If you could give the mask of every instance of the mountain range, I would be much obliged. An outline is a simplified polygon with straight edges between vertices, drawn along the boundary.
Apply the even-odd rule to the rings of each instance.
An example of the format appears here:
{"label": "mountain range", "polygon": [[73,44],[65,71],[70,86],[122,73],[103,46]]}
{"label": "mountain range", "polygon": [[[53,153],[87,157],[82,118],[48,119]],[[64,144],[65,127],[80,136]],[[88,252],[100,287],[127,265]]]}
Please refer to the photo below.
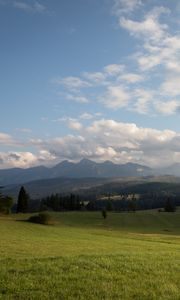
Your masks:
{"label": "mountain range", "polygon": [[127,177],[131,176],[136,177],[148,176],[152,174],[152,170],[148,167],[137,164],[131,163],[123,164],[119,165],[114,163],[110,161],[106,161],[102,163],[97,163],[93,161],[87,159],[83,159],[77,163],[70,162],[66,160],[61,162],[53,167],[49,168],[44,166],[40,166],[24,169],[20,168],[4,169],[0,170],[0,185],[3,186],[14,184],[25,183],[31,181],[46,179],[57,178],[61,177],[68,178],[104,178]]}
{"label": "mountain range", "polygon": [[132,163],[120,164],[116,164],[110,161],[106,161],[101,163],[97,163],[93,161],[87,159],[83,159],[77,163],[70,162],[66,160],[61,162],[54,166],[49,168],[44,166],[40,166],[23,169],[21,168],[3,169],[0,170],[0,186],[5,186],[13,184],[19,184],[38,180],[58,178],[106,178],[129,177],[140,177],[160,175],[167,175],[180,176],[180,164],[173,165],[168,168],[158,169],[153,169],[149,167],[138,164]]}

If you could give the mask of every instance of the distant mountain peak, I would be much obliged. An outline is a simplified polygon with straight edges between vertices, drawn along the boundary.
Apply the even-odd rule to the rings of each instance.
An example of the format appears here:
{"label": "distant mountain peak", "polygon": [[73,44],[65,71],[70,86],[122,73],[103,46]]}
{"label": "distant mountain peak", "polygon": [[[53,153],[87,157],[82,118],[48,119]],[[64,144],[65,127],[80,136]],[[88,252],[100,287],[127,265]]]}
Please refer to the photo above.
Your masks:
{"label": "distant mountain peak", "polygon": [[80,160],[78,164],[89,164],[87,165],[91,164],[95,164],[95,162],[89,159],[85,158],[81,159],[83,160]]}
{"label": "distant mountain peak", "polygon": [[64,160],[54,166],[53,168],[61,166],[66,166],[67,165],[74,164],[68,160]]}

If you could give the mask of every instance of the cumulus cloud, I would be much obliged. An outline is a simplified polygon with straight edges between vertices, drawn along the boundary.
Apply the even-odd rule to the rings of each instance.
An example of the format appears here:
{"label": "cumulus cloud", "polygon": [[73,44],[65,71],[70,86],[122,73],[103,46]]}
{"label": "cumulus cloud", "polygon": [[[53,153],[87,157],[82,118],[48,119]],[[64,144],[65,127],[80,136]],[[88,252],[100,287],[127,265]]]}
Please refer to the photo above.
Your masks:
{"label": "cumulus cloud", "polygon": [[117,78],[121,80],[122,80],[128,83],[133,83],[131,84],[135,83],[140,82],[144,80],[144,77],[141,75],[133,73],[125,73],[123,74]]}
{"label": "cumulus cloud", "polygon": [[102,101],[105,105],[106,106],[113,109],[116,109],[124,107],[128,105],[128,100],[129,102],[130,97],[128,93],[123,86],[109,86],[105,95],[104,96],[104,100]]}
{"label": "cumulus cloud", "polygon": [[162,83],[161,88],[161,93],[162,91],[164,95],[173,96],[180,96],[180,73],[179,76],[166,77],[168,78]]}
{"label": "cumulus cloud", "polygon": [[4,168],[20,167],[24,168],[25,167],[29,167],[38,163],[38,161],[37,156],[30,152],[16,152],[12,151],[14,152],[0,152],[0,166]]}
{"label": "cumulus cloud", "polygon": [[9,168],[14,168],[12,167],[21,168],[26,168],[36,166],[42,164],[48,165],[55,161],[56,157],[56,156],[49,152],[50,151],[44,149],[40,150],[35,154],[31,152],[27,151],[21,152],[23,151],[16,151],[0,152],[0,168],[4,168],[2,169]]}
{"label": "cumulus cloud", "polygon": [[123,72],[125,70],[125,66],[120,64],[111,64],[104,67],[104,69],[105,74],[107,74],[109,76],[114,76],[118,75],[118,74]]}
{"label": "cumulus cloud", "polygon": [[34,150],[33,152],[25,151],[20,151],[0,152],[0,168],[19,167],[27,167],[41,164],[50,165],[57,163],[62,160],[66,159],[76,161],[81,159],[84,157],[97,161],[111,160],[116,163],[121,163],[134,162],[147,165],[153,167],[169,165],[176,162],[180,162],[180,133],[170,130],[158,130],[151,128],[139,127],[134,123],[127,123],[106,119],[92,120],[90,124],[86,126],[82,126],[78,120],[74,119],[66,120],[68,126],[69,126],[74,130],[74,134],[54,138],[40,139],[32,139],[27,141],[26,145],[23,146],[28,149],[30,145]]}
{"label": "cumulus cloud", "polygon": [[153,97],[154,96],[152,91],[148,90],[140,89],[135,89],[133,92],[134,99],[136,99],[136,100],[133,107],[132,105],[132,110],[134,110],[140,114],[148,114],[150,109],[149,108],[150,105],[152,101]]}
{"label": "cumulus cloud", "polygon": [[0,132],[0,145],[3,146],[17,146],[21,145],[21,143],[10,135],[5,133]]}
{"label": "cumulus cloud", "polygon": [[[131,96],[130,93],[126,87],[126,84],[136,84],[144,80],[143,76],[137,73],[130,73],[126,70],[124,65],[118,64],[111,64],[106,66],[99,72],[83,72],[80,77],[73,77],[57,78],[52,81],[59,86],[61,86],[65,89],[64,94],[62,91],[57,93],[61,96],[63,95],[65,99],[71,100],[78,103],[88,103],[92,101],[89,98],[89,93],[86,97],[86,88],[90,89],[94,92],[95,96],[91,97],[98,101],[102,104],[109,108],[116,109],[127,107]],[[97,91],[93,91],[98,87],[96,86],[101,87],[101,92],[97,94]]]}
{"label": "cumulus cloud", "polygon": [[180,37],[178,33],[174,33],[174,35],[170,32],[169,27],[166,23],[161,23],[160,18],[162,14],[171,14],[170,10],[165,7],[161,6],[162,7],[155,7],[149,12],[144,16],[143,20],[133,20],[127,17],[121,16],[118,21],[120,26],[129,31],[129,33],[142,41],[143,46],[143,50],[137,56],[137,61],[141,70],[150,70],[155,67],[162,65],[165,69],[177,72],[179,72],[179,63],[178,63],[180,56]]}
{"label": "cumulus cloud", "polygon": [[[137,0],[114,0],[113,13],[116,17],[121,28],[129,32],[133,39],[138,41],[138,49],[132,47],[133,51],[132,55],[126,57],[123,63],[108,64],[101,69],[90,72],[84,71],[76,76],[60,77],[53,80],[61,90],[60,93],[66,99],[71,100],[77,103],[97,103],[103,105],[105,109],[120,110],[127,110],[139,114],[168,115],[179,112],[179,97],[180,91],[179,87],[180,75],[180,37],[178,31],[173,30],[168,23],[167,15],[172,16],[172,12],[165,6],[157,6],[153,7],[154,4],[146,5],[145,1]],[[138,14],[133,14],[134,10],[138,10]],[[162,103],[162,107],[158,108],[160,103]]]}
{"label": "cumulus cloud", "polygon": [[46,140],[36,140],[32,141],[33,145],[49,153],[50,157],[54,157],[54,162],[57,162],[61,160],[66,159],[77,161],[84,157],[98,161],[111,160],[118,163],[134,162],[147,165],[154,167],[167,165],[176,162],[180,162],[180,134],[170,130],[155,130],[157,129],[139,127],[133,123],[125,123],[112,120],[101,119],[97,121],[93,121],[89,126],[78,129],[78,135],[69,135],[62,137]]}
{"label": "cumulus cloud", "polygon": [[153,42],[152,43],[161,41],[166,35],[166,31],[168,28],[167,24],[162,24],[159,22],[159,18],[162,13],[169,13],[169,10],[163,7],[155,7],[151,12],[146,15],[144,20],[142,21],[136,21],[122,17],[119,20],[119,25],[124,28],[128,30],[130,34],[134,35],[138,37],[143,37],[145,40]]}
{"label": "cumulus cloud", "polygon": [[[179,99],[180,91],[179,86],[180,76],[179,78],[180,70],[179,62],[180,60],[180,36],[178,31],[173,31],[168,25],[168,20],[166,17],[166,24],[161,18],[163,14],[173,15],[170,9],[164,6],[156,6],[150,9],[149,11],[142,15],[140,10],[139,17],[135,19],[129,14],[126,12],[131,12],[135,9],[142,7],[142,2],[138,3],[138,1],[128,1],[126,6],[125,1],[118,0],[114,2],[117,9],[117,13],[113,13],[117,16],[119,26],[129,32],[131,36],[132,36],[140,42],[141,50],[133,53],[132,58],[134,58],[138,65],[139,70],[142,72],[149,72],[149,76],[137,76],[137,82],[142,80],[144,86],[156,80],[155,76],[158,76],[159,86],[158,88],[154,89],[155,98],[143,97],[137,97],[135,96],[136,102],[134,106],[136,111],[140,113],[149,113],[149,107],[155,109],[157,113],[169,115],[178,111],[179,105]],[[123,75],[121,74],[120,78],[129,80],[129,82],[133,83],[133,78],[136,82],[136,77],[130,76],[127,74]],[[161,102],[162,106],[158,107]],[[139,87],[139,89],[145,89],[140,87]]]}
{"label": "cumulus cloud", "polygon": [[179,102],[174,100],[170,101],[165,101],[167,102],[160,101],[156,103],[155,102],[156,110],[165,115],[171,115],[177,112],[178,110],[179,112],[180,104],[180,100]]}
{"label": "cumulus cloud", "polygon": [[83,75],[87,80],[95,84],[106,84],[106,75],[102,72],[94,72],[92,73],[88,72],[84,72]]}
{"label": "cumulus cloud", "polygon": [[0,144],[9,144],[13,143],[13,139],[9,134],[1,133],[0,134]]}
{"label": "cumulus cloud", "polygon": [[83,127],[81,123],[76,119],[71,119],[71,117],[68,121],[68,126],[70,129],[77,130],[81,130]]}
{"label": "cumulus cloud", "polygon": [[81,88],[90,86],[90,85],[87,81],[80,79],[82,78],[71,76],[63,78],[56,78],[52,80],[55,83],[59,85],[61,85],[71,90],[76,90]]}

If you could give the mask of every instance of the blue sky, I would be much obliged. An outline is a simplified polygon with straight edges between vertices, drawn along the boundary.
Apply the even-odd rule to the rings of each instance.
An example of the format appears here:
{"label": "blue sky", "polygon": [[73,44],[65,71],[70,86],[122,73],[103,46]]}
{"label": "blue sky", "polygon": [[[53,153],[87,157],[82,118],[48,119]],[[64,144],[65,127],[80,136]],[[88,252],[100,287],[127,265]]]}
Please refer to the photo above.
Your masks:
{"label": "blue sky", "polygon": [[41,164],[52,165],[65,159],[77,161],[84,157],[97,161],[111,160],[117,163],[135,162],[152,166],[161,166],[180,162],[180,127],[179,123],[180,101],[180,5],[179,0],[170,1],[146,0],[104,0],[100,1],[92,0],[46,0],[42,1],[26,0],[0,0],[0,101],[1,105],[0,114],[0,168],[19,167],[27,167]]}

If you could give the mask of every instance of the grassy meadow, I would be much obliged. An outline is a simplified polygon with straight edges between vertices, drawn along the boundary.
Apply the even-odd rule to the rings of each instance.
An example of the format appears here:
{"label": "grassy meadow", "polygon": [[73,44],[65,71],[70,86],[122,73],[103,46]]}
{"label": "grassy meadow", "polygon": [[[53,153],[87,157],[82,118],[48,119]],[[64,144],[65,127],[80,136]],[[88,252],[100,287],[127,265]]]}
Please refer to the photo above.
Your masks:
{"label": "grassy meadow", "polygon": [[173,213],[159,213],[154,211],[131,213],[108,213],[107,219],[103,220],[100,212],[91,213],[87,212],[52,213],[54,220],[54,225],[48,226],[29,223],[24,221],[29,215],[20,215],[0,216],[0,299],[59,299],[66,300],[79,299],[94,300],[98,299],[109,300],[123,299],[154,300],[169,299],[176,300],[180,299],[180,211]]}

